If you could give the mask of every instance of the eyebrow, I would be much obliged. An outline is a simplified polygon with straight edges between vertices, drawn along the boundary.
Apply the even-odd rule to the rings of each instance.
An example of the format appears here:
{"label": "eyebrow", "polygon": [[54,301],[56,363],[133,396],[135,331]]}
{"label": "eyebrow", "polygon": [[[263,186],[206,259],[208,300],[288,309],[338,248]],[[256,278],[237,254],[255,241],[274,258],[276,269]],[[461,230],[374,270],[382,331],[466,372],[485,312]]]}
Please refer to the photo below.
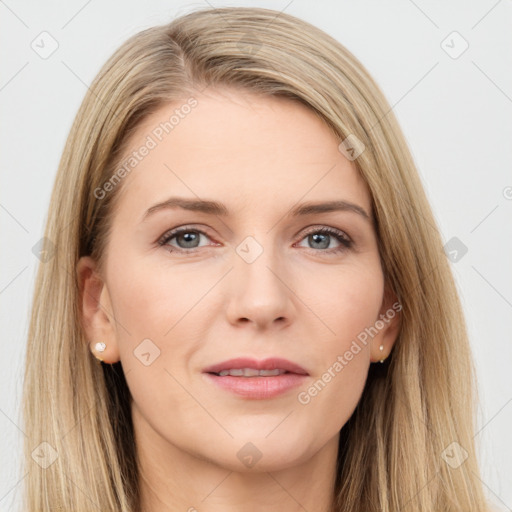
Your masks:
{"label": "eyebrow", "polygon": [[[199,199],[190,199],[179,197],[171,197],[166,200],[156,204],[149,208],[145,213],[142,220],[146,220],[148,216],[158,211],[167,209],[180,208],[191,211],[220,216],[230,216],[229,211],[225,205],[216,201]],[[289,216],[294,217],[339,211],[346,211],[355,213],[361,216],[367,221],[371,221],[371,218],[364,208],[354,203],[343,200],[336,200],[325,202],[313,202],[303,203],[291,209]]]}

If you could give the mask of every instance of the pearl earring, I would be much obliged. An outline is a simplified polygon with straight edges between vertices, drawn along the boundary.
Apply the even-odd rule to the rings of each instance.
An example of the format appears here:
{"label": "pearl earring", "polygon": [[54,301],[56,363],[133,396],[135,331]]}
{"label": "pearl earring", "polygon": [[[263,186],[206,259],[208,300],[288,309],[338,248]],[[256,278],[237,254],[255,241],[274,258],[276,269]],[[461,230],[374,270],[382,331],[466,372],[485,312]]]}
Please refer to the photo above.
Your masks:
{"label": "pearl earring", "polygon": [[[100,353],[105,351],[106,347],[106,344],[102,342],[99,342],[95,344],[95,350]],[[96,357],[97,359],[101,361],[103,361],[103,359],[97,356]]]}
{"label": "pearl earring", "polygon": [[[382,345],[380,345],[379,349],[381,352],[382,353],[384,349],[384,346]],[[383,363],[385,359],[386,358],[382,358],[381,360],[380,358],[380,363]]]}

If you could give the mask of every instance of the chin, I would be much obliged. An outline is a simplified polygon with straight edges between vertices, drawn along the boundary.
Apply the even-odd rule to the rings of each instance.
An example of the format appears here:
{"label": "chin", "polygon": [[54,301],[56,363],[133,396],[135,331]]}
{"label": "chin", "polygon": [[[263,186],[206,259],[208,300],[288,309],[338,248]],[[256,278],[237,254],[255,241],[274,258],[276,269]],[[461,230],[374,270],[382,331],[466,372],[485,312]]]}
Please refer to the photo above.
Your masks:
{"label": "chin", "polygon": [[252,435],[247,431],[240,437],[235,435],[234,438],[221,443],[216,442],[212,443],[216,448],[216,452],[205,453],[205,458],[214,464],[235,472],[244,473],[273,472],[296,466],[308,460],[313,455],[315,451],[304,436],[298,435],[296,439],[285,430],[279,435],[276,431],[265,437],[271,429],[264,434],[260,433]]}

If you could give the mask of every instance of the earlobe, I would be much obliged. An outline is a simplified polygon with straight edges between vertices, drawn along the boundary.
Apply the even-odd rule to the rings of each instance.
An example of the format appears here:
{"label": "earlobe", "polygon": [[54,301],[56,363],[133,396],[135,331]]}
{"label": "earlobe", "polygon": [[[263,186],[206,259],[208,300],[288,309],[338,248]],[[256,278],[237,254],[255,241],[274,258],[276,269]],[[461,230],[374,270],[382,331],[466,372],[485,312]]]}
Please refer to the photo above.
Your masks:
{"label": "earlobe", "polygon": [[383,363],[385,360],[387,356],[384,355],[384,345],[381,344],[379,347],[379,349],[381,353],[381,359],[378,361],[381,363]]}
{"label": "earlobe", "polygon": [[[98,360],[111,364],[119,360],[119,355],[115,332],[115,324],[108,291],[106,284],[98,272],[96,262],[89,256],[85,256],[79,259],[76,270],[79,293],[79,309],[80,317],[85,336],[88,341],[89,349]],[[99,351],[96,347],[104,349]]]}

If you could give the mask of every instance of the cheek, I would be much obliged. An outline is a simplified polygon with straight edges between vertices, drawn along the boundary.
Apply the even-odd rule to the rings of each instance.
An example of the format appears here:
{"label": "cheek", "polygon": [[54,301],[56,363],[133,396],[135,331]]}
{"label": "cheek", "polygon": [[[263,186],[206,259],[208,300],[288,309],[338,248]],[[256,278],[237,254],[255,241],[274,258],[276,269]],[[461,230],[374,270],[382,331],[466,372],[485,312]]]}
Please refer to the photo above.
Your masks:
{"label": "cheek", "polygon": [[154,429],[158,430],[158,422],[164,433],[165,425],[184,424],[189,420],[187,413],[191,406],[190,396],[181,386],[186,380],[183,374],[191,355],[197,348],[196,340],[200,340],[197,320],[201,310],[200,299],[213,284],[200,281],[194,273],[155,267],[146,263],[143,257],[126,257],[112,268],[110,288],[116,321],[116,336],[124,372],[134,403],[144,418],[151,422]]}
{"label": "cheek", "polygon": [[298,401],[310,418],[321,418],[321,420],[312,419],[313,424],[320,429],[320,422],[327,431],[336,432],[344,425],[353,412],[361,396],[367,377],[370,360],[370,349],[371,337],[368,333],[368,329],[374,326],[379,314],[382,302],[384,283],[379,261],[366,261],[367,264],[343,269],[334,276],[330,275],[328,280],[316,280],[316,284],[324,284],[327,294],[321,295],[317,294],[317,309],[322,312],[322,321],[330,328],[324,336],[317,337],[319,360],[318,370],[309,386],[298,395]]}
{"label": "cheek", "polygon": [[331,308],[332,314],[335,321],[335,329],[338,335],[345,341],[349,338],[355,338],[365,329],[373,325],[378,318],[378,315],[381,308],[383,295],[383,284],[381,279],[377,276],[368,272],[364,274],[352,275],[341,283],[336,292],[333,302],[337,307]]}
{"label": "cheek", "polygon": [[[171,337],[166,335],[198,302],[215,281],[216,276],[206,276],[200,280],[197,272],[189,271],[179,265],[173,268],[151,264],[153,260],[142,256],[122,259],[112,270],[111,287],[116,316],[125,325],[127,330],[135,337],[153,337],[157,339],[166,339]],[[126,335],[126,331],[118,329],[118,333],[121,337]]]}
{"label": "cheek", "polygon": [[[150,410],[161,410],[159,400],[168,400],[172,395],[179,406],[182,401],[186,411],[187,397],[178,384],[189,378],[186,374],[191,360],[206,339],[211,323],[206,317],[212,314],[211,301],[214,294],[206,295],[223,274],[211,270],[200,273],[187,264],[172,267],[168,265],[148,264],[142,256],[131,257],[127,256],[112,269],[111,287],[116,321],[116,334],[121,359],[129,387],[137,403],[151,403]],[[216,311],[223,311],[217,306]]]}
{"label": "cheek", "polygon": [[315,280],[304,281],[298,293],[307,298],[304,302],[312,305],[310,309],[314,311],[327,329],[322,327],[322,337],[332,349],[342,350],[346,344],[366,328],[373,325],[377,319],[382,305],[384,282],[379,260],[374,256],[352,265],[343,266],[334,271],[330,268],[315,272]]}

